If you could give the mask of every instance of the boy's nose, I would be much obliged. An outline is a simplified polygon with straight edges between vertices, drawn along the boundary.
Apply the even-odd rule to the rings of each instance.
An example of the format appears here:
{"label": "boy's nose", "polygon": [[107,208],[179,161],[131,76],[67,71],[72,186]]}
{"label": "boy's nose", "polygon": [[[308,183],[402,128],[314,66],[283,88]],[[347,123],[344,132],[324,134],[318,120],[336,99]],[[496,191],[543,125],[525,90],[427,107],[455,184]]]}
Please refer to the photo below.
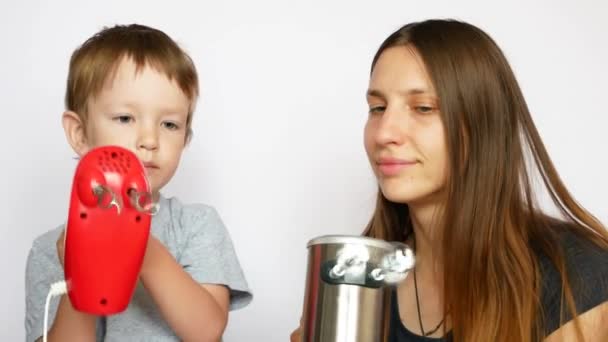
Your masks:
{"label": "boy's nose", "polygon": [[138,149],[155,150],[158,148],[158,137],[155,131],[153,130],[142,130],[138,138],[137,147]]}

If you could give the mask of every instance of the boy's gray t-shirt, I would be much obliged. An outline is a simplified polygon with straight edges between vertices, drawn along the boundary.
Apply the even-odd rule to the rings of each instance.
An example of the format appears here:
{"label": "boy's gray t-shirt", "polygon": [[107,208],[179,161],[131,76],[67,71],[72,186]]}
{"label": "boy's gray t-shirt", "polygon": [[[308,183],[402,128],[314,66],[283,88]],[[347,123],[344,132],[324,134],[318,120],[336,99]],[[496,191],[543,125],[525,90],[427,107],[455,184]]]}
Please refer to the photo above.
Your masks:
{"label": "boy's gray t-shirt", "polygon": [[[185,205],[175,198],[166,198],[161,195],[159,202],[159,212],[152,218],[151,233],[160,240],[182,267],[199,283],[222,284],[230,289],[230,311],[245,307],[253,298],[240,265],[229,234],[215,209],[201,204]],[[26,311],[25,324],[27,341],[32,342],[42,336],[45,302],[51,284],[64,279],[64,274],[57,255],[56,242],[64,226],[62,225],[35,239],[28,255],[26,270]],[[162,318],[153,301],[139,281],[128,308],[122,313],[98,319],[97,330],[98,341],[178,341],[177,337]],[[60,298],[54,297],[49,306],[48,327],[52,325]]]}

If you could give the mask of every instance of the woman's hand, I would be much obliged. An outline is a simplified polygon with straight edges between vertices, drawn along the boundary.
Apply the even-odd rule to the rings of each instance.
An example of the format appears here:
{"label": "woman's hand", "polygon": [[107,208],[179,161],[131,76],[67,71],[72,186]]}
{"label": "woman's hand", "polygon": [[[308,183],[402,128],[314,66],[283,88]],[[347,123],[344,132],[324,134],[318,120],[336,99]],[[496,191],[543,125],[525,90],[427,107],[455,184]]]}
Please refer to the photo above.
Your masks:
{"label": "woman's hand", "polygon": [[301,327],[299,327],[291,333],[290,338],[290,342],[301,342]]}

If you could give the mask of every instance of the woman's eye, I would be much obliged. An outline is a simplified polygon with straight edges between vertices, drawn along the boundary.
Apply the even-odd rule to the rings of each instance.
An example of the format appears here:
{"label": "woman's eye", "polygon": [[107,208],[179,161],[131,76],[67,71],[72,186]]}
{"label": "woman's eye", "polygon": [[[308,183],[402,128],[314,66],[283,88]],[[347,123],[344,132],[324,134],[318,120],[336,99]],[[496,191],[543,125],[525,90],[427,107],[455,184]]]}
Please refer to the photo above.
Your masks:
{"label": "woman's eye", "polygon": [[416,106],[415,109],[418,113],[425,114],[430,113],[434,111],[434,107],[428,106]]}
{"label": "woman's eye", "polygon": [[386,107],[382,106],[374,106],[369,109],[369,114],[375,114],[384,112]]}

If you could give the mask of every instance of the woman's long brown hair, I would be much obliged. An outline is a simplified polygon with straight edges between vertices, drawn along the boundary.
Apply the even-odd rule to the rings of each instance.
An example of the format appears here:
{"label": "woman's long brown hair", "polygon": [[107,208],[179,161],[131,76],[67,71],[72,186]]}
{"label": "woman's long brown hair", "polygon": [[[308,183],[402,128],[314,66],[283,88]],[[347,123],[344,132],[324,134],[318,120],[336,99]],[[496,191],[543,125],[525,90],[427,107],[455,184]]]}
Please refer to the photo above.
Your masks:
{"label": "woman's long brown hair", "polygon": [[[441,216],[443,241],[443,261],[445,309],[449,309],[454,341],[540,341],[545,336],[542,318],[540,270],[538,260],[539,253],[545,254],[558,270],[562,280],[562,296],[565,310],[575,317],[576,311],[559,238],[560,229],[564,227],[581,238],[589,240],[602,248],[608,249],[608,234],[601,222],[577,203],[561,181],[536,129],[517,81],[504,55],[492,39],[476,26],[453,20],[430,20],[406,25],[392,34],[382,43],[372,63],[372,71],[382,51],[395,46],[411,46],[423,60],[440,100],[440,110],[445,130],[449,161],[446,204]],[[389,202],[379,191],[375,212],[364,235],[389,240],[402,240],[413,230],[406,204]],[[562,215],[559,221],[543,213],[536,201],[533,186],[534,177],[539,177]],[[582,336],[579,324],[574,320],[578,335]]]}

